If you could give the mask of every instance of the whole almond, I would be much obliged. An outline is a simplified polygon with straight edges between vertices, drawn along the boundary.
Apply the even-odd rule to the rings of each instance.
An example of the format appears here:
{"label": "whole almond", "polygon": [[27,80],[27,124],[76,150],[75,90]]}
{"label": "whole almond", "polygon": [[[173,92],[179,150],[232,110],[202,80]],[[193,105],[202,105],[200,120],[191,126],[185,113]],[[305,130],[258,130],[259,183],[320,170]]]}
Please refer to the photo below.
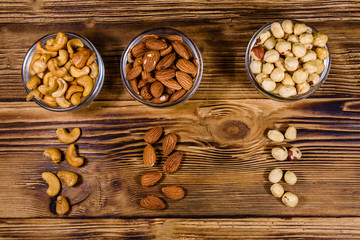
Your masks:
{"label": "whole almond", "polygon": [[157,39],[150,39],[148,40],[147,40],[145,44],[148,49],[155,50],[162,50],[166,48],[167,48],[167,43],[161,40]]}
{"label": "whole almond", "polygon": [[184,89],[188,90],[192,87],[193,83],[193,80],[191,76],[190,76],[186,73],[181,71],[177,71],[176,73],[176,77],[177,81]]}
{"label": "whole almond", "polygon": [[133,67],[140,65],[142,65],[142,61],[143,61],[142,57],[139,57],[135,59],[133,63]]}
{"label": "whole almond", "polygon": [[140,91],[140,94],[143,99],[148,100],[152,98],[153,97],[150,91],[150,85],[145,85],[147,86],[142,87]]}
{"label": "whole almond", "polygon": [[[181,86],[176,80],[172,79],[165,79],[167,80],[162,80],[161,83],[166,86],[166,87],[171,89],[180,90],[182,87]],[[169,93],[171,94],[174,92]]]}
{"label": "whole almond", "polygon": [[150,87],[150,91],[153,96],[153,97],[158,98],[162,95],[164,89],[164,85],[161,82],[157,81],[155,82],[153,82]]}
{"label": "whole almond", "polygon": [[149,195],[141,199],[140,204],[143,207],[147,209],[154,210],[161,210],[165,208],[166,207],[164,202],[159,198],[151,195]]}
{"label": "whole almond", "polygon": [[158,182],[161,178],[163,173],[154,171],[153,172],[149,172],[142,175],[141,178],[141,185],[145,187],[151,186]]}
{"label": "whole almond", "polygon": [[182,58],[180,59],[176,62],[176,67],[180,70],[186,73],[192,74],[196,74],[197,73],[196,66],[191,62],[185,59]]}
{"label": "whole almond", "polygon": [[156,72],[155,77],[156,79],[160,81],[170,79],[174,77],[175,77],[175,70],[173,69],[163,69],[165,70],[160,70]]}
{"label": "whole almond", "polygon": [[159,139],[161,136],[163,132],[163,128],[161,127],[156,127],[151,129],[145,134],[144,138],[145,142],[149,143],[150,144],[154,143],[159,140]]}
{"label": "whole almond", "polygon": [[148,82],[144,81],[146,80],[140,79],[138,82],[137,88],[138,87],[140,89],[146,86],[147,84],[148,86]]}
{"label": "whole almond", "polygon": [[[167,87],[164,83],[165,87],[164,92],[170,95],[174,93],[175,91],[175,89]],[[181,87],[180,84],[179,86]]]}
{"label": "whole almond", "polygon": [[152,50],[147,52],[146,52],[144,56],[143,57],[143,67],[145,72],[151,72],[156,66],[160,58],[160,54],[159,51]]}
{"label": "whole almond", "polygon": [[136,79],[132,79],[134,80],[130,80],[130,84],[133,90],[136,94],[140,94],[139,90],[137,84],[138,86],[138,80]]}
{"label": "whole almond", "polygon": [[165,156],[168,156],[174,149],[176,145],[177,141],[177,136],[175,134],[169,133],[164,137],[162,145],[162,151]]}
{"label": "whole almond", "polygon": [[174,53],[170,53],[172,54],[169,54],[163,57],[159,62],[156,67],[157,70],[162,70],[167,68],[171,66],[174,61],[176,57],[176,54]]}
{"label": "whole almond", "polygon": [[179,35],[168,35],[166,38],[170,41],[178,41],[183,42],[183,38]]}
{"label": "whole almond", "polygon": [[174,152],[173,154],[168,157],[163,166],[163,171],[166,173],[171,173],[176,172],[179,167],[183,156],[183,152]]}
{"label": "whole almond", "polygon": [[147,49],[144,43],[139,43],[139,44],[133,47],[131,51],[132,55],[136,58],[141,57],[144,55],[147,50]]}
{"label": "whole almond", "polygon": [[143,35],[142,38],[142,42],[145,43],[149,40],[152,39],[157,39],[160,37],[158,35],[152,34],[145,34],[147,35]]}
{"label": "whole almond", "polygon": [[156,161],[156,154],[155,150],[152,145],[148,144],[145,148],[143,153],[143,157],[144,165],[150,167],[154,165]]}
{"label": "whole almond", "polygon": [[185,197],[185,192],[183,188],[178,186],[166,186],[161,189],[164,195],[168,198],[174,200],[179,200]]}
{"label": "whole almond", "polygon": [[167,54],[171,53],[173,48],[172,49],[172,45],[168,45],[168,47],[167,48],[160,51],[160,55],[163,56],[167,55]]}
{"label": "whole almond", "polygon": [[128,72],[128,74],[126,76],[126,80],[131,80],[136,78],[140,75],[142,71],[142,67],[139,65],[134,67]]}
{"label": "whole almond", "polygon": [[180,90],[179,90],[172,94],[169,100],[169,102],[174,102],[181,98],[183,96],[184,96],[187,91],[188,90],[182,89]]}
{"label": "whole almond", "polygon": [[184,44],[179,41],[173,41],[172,44],[173,47],[176,52],[182,57],[187,60],[189,59],[189,53],[185,47]]}
{"label": "whole almond", "polygon": [[150,101],[153,103],[159,104],[162,103],[167,102],[169,98],[169,94],[165,94],[163,95],[159,98],[154,98]]}
{"label": "whole almond", "polygon": [[125,74],[129,74],[128,73],[132,68],[132,63],[128,63],[125,67]]}

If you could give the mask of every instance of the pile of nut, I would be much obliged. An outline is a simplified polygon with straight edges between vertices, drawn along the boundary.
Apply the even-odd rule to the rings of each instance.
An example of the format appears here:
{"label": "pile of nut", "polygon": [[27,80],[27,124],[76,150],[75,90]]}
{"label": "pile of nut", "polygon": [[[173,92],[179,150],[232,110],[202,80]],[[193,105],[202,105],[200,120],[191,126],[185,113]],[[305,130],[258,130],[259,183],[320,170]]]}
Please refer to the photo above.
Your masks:
{"label": "pile of nut", "polygon": [[173,35],[161,36],[153,34],[148,34],[143,36],[141,42],[132,48],[127,57],[128,62],[125,68],[126,80],[130,81],[130,84],[134,92],[144,100],[155,104],[159,104],[167,102],[175,102],[184,96],[193,87],[193,80],[196,76],[198,71],[198,61],[194,56],[192,52],[180,35]]}
{"label": "pile of nut", "polygon": [[[286,206],[291,207],[295,207],[298,203],[298,196],[290,192],[285,192],[283,187],[282,186],[279,182],[283,177],[283,171],[279,168],[275,168],[270,172],[268,177],[269,181],[274,184],[270,187],[271,192],[274,196],[278,198],[282,198],[282,201]],[[293,185],[297,182],[297,178],[294,172],[290,171],[286,171],[284,175],[284,180],[287,184],[292,185]]]}
{"label": "pile of nut", "polygon": [[[180,165],[183,156],[183,152],[178,151],[174,151],[177,141],[177,137],[174,133],[169,133],[163,138],[162,147],[162,152],[164,156],[168,156],[162,168],[164,173],[173,173],[177,171]],[[152,167],[156,163],[157,157],[156,152],[152,144],[156,143],[159,140],[163,133],[163,127],[155,127],[148,131],[145,135],[144,139],[148,144],[145,148],[143,154],[143,159],[144,165],[148,167]],[[142,207],[153,210],[160,210],[166,208],[164,201],[158,197],[152,195],[148,195],[141,199],[140,204]],[[185,191],[182,187],[173,185],[171,186],[166,186],[161,189],[163,194],[168,198],[172,200],[179,200],[185,197]],[[162,177],[162,173],[158,171],[153,171],[145,173],[141,177],[141,186],[146,187],[152,186],[158,182]]]}
{"label": "pile of nut", "polygon": [[284,98],[294,97],[301,94],[307,93],[311,87],[319,83],[321,74],[324,70],[325,66],[323,61],[329,57],[329,52],[325,47],[328,40],[327,36],[318,32],[315,33],[311,28],[303,23],[295,23],[290,20],[284,20],[281,24],[278,22],[271,23],[271,31],[266,30],[260,33],[256,41],[256,45],[251,49],[251,55],[253,60],[250,65],[251,72],[256,75],[256,80],[261,87],[266,91]]}
{"label": "pile of nut", "polygon": [[85,47],[84,43],[79,39],[69,39],[64,33],[58,32],[56,38],[48,39],[44,48],[41,41],[37,42],[36,47],[37,51],[34,55],[29,66],[29,71],[32,76],[28,81],[26,86],[31,92],[27,95],[26,100],[29,101],[35,98],[42,101],[52,107],[68,108],[72,106],[78,105],[88,97],[92,91],[99,73],[95,52]]}
{"label": "pile of nut", "polygon": [[[298,160],[300,160],[302,155],[300,150],[296,147],[291,147],[289,150],[285,147],[283,146],[273,147],[271,153],[273,157],[277,160],[283,161],[287,159],[294,162]],[[280,143],[284,141],[284,139],[291,140],[296,140],[297,135],[297,131],[295,127],[289,126],[291,127],[288,127],[285,133],[285,138],[284,137],[284,136],[280,131],[276,130],[269,130],[267,134],[268,138],[273,141],[276,142]]]}
{"label": "pile of nut", "polygon": [[[64,181],[69,188],[75,186],[78,181],[78,174],[74,172],[70,171],[58,171],[57,176],[51,172],[43,172],[42,177],[48,185],[47,194],[52,197],[56,196],[60,193],[61,187],[60,179]],[[80,167],[84,162],[84,158],[77,156],[76,149],[75,145],[73,143],[78,140],[81,134],[80,128],[74,128],[69,134],[64,128],[57,128],[56,134],[59,140],[64,143],[70,144],[66,151],[66,158],[68,163],[72,166],[76,167]],[[65,196],[58,195],[56,203],[56,213],[60,215],[66,214],[70,210],[70,206],[68,201]],[[62,154],[60,150],[56,148],[49,148],[44,151],[43,156],[48,157],[55,163],[60,163],[62,158]]]}

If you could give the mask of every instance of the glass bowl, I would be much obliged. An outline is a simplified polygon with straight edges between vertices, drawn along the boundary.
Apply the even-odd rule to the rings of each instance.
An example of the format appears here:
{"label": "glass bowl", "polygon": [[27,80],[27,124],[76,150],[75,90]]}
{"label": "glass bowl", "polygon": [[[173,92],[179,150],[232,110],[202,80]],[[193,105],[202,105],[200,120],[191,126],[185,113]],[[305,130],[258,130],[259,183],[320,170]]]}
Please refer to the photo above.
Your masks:
{"label": "glass bowl", "polygon": [[[48,110],[57,112],[61,112],[78,110],[85,107],[93,101],[96,97],[100,91],[103,85],[105,74],[105,70],[104,63],[100,54],[92,43],[88,39],[83,36],[77,34],[71,33],[65,33],[69,39],[73,39],[77,38],[81,40],[87,48],[95,52],[96,56],[96,62],[98,65],[99,73],[92,91],[79,105],[69,107],[69,108],[54,107],[50,106],[44,102],[35,98],[33,100],[40,106]],[[36,41],[30,48],[26,54],[22,66],[22,76],[25,89],[28,94],[31,90],[26,87],[27,82],[31,77],[29,70],[30,63],[33,57],[37,50],[36,47],[36,43],[41,40],[43,45],[51,38],[55,38],[58,33],[54,33],[45,36]]]}
{"label": "glass bowl", "polygon": [[[256,41],[258,37],[263,31],[271,29],[271,23],[269,23],[260,28],[252,37],[247,47],[245,61],[246,70],[251,81],[256,88],[265,95],[273,99],[281,101],[293,101],[302,99],[308,97],[320,88],[327,78],[330,71],[331,63],[331,56],[330,51],[327,44],[325,46],[329,53],[329,57],[323,61],[325,67],[324,71],[320,74],[320,78],[319,82],[315,85],[310,87],[310,89],[308,92],[291,97],[287,98],[281,97],[280,95],[274,94],[263,89],[261,85],[257,82],[255,78],[255,74],[252,73],[250,69],[250,65],[253,60],[250,53],[251,53],[252,48],[256,45]],[[303,23],[307,26],[311,28],[314,33],[319,32],[314,28],[312,27],[305,23]],[[292,20],[293,24],[299,23],[303,22]],[[283,21],[277,21],[281,24]]]}
{"label": "glass bowl", "polygon": [[[163,107],[168,107],[173,106],[186,101],[188,99],[195,93],[201,81],[203,69],[203,60],[200,52],[196,45],[189,37],[177,30],[169,28],[159,28],[143,32],[135,37],[128,45],[123,52],[120,62],[120,69],[121,77],[126,89],[133,98],[142,103],[149,106],[162,108]],[[135,92],[131,86],[130,81],[126,80],[125,68],[128,62],[127,57],[131,50],[136,45],[141,42],[143,36],[149,34],[155,34],[161,36],[173,35],[177,35],[181,36],[184,42],[189,48],[192,52],[194,59],[198,59],[197,75],[193,80],[193,84],[191,88],[187,92],[184,96],[173,102],[168,101],[163,103],[153,103],[149,100],[145,100],[139,95]]]}

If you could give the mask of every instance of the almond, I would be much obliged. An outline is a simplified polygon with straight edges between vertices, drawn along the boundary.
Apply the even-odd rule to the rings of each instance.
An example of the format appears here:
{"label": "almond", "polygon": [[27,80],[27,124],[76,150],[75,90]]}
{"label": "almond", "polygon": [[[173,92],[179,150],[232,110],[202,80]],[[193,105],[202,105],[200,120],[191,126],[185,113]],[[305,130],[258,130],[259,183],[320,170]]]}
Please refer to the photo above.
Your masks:
{"label": "almond", "polygon": [[172,44],[173,47],[176,52],[182,57],[187,60],[189,59],[189,53],[187,49],[185,48],[184,44],[183,44],[179,41],[173,41]]}
{"label": "almond", "polygon": [[140,94],[142,98],[146,100],[150,100],[153,97],[150,91],[150,85],[145,85],[147,86],[142,87],[140,91]]}
{"label": "almond", "polygon": [[155,82],[153,82],[150,87],[150,91],[153,97],[158,98],[162,95],[164,89],[164,85],[161,82],[157,81]]}
{"label": "almond", "polygon": [[172,88],[167,87],[164,83],[165,87],[166,86],[164,90],[164,92],[170,95],[174,93],[176,91]]}
{"label": "almond", "polygon": [[181,71],[177,71],[176,73],[176,77],[177,81],[184,89],[188,90],[192,87],[193,83],[193,80],[191,76],[190,76],[186,73]]}
{"label": "almond", "polygon": [[169,133],[164,137],[162,145],[162,151],[165,156],[168,156],[174,149],[176,145],[177,140],[177,136],[175,134]]}
{"label": "almond", "polygon": [[190,59],[194,57],[192,52],[189,46],[185,44],[184,45],[188,52],[189,56]]}
{"label": "almond", "polygon": [[183,42],[183,38],[179,35],[168,35],[166,38],[170,41],[178,41]]}
{"label": "almond", "polygon": [[148,144],[145,148],[143,154],[143,159],[145,166],[146,166],[150,167],[154,165],[156,161],[156,154],[155,150],[152,145]]}
{"label": "almond", "polygon": [[[168,80],[164,80],[160,82],[168,88],[168,89],[172,89],[179,90],[182,88],[178,82],[176,80],[172,79],[166,79]],[[171,93],[169,92],[166,93],[171,94],[173,93],[171,90]]]}
{"label": "almond", "polygon": [[133,63],[133,67],[141,65],[140,66],[142,65],[142,61],[143,61],[142,57],[139,57],[135,59]]}
{"label": "almond", "polygon": [[150,144],[154,143],[159,140],[159,139],[161,136],[163,132],[163,128],[161,127],[156,127],[151,129],[145,134],[144,138],[145,142],[149,143]]}
{"label": "almond", "polygon": [[153,103],[158,104],[162,103],[167,102],[169,98],[169,94],[165,94],[163,95],[159,98],[154,98],[150,101]]}
{"label": "almond", "polygon": [[166,186],[161,189],[164,195],[168,198],[174,200],[179,200],[185,197],[185,192],[183,188],[178,186]]}
{"label": "almond", "polygon": [[174,61],[176,57],[176,54],[174,53],[170,53],[172,54],[169,54],[163,57],[159,62],[156,67],[157,70],[162,70],[167,68],[171,66]]}
{"label": "almond", "polygon": [[154,210],[161,210],[165,208],[165,204],[160,198],[150,195],[147,196],[141,199],[140,204],[142,207],[147,209]]}
{"label": "almond", "polygon": [[163,56],[167,55],[167,54],[171,53],[173,48],[172,49],[172,45],[168,45],[168,47],[167,48],[160,51],[160,55]]}
{"label": "almond", "polygon": [[156,79],[160,81],[170,79],[174,77],[175,77],[175,70],[173,69],[163,69],[165,70],[160,70],[156,72],[155,77]]}
{"label": "almond", "polygon": [[126,80],[131,80],[136,78],[140,75],[142,71],[142,67],[139,65],[134,67],[128,72],[128,74],[126,76]]}
{"label": "almond", "polygon": [[154,69],[160,58],[160,53],[158,51],[152,50],[147,52],[146,52],[143,58],[143,67],[145,72],[150,72]]}
{"label": "almond", "polygon": [[181,98],[183,96],[184,96],[187,91],[188,90],[182,89],[180,90],[179,90],[172,94],[169,100],[169,102],[174,102]]}
{"label": "almond", "polygon": [[166,48],[167,48],[167,43],[161,40],[155,39],[150,39],[148,40],[147,40],[145,44],[148,49],[155,50],[162,50]]}
{"label": "almond", "polygon": [[152,77],[151,73],[149,72],[142,71],[141,76],[142,74],[142,79],[148,83],[151,83],[156,81],[156,79]]}
{"label": "almond", "polygon": [[180,59],[176,62],[176,67],[180,70],[186,73],[193,74],[197,74],[196,66],[191,62],[185,59],[182,58]]}
{"label": "almond", "polygon": [[130,84],[133,90],[136,94],[140,94],[137,84],[138,84],[138,80],[136,79],[132,79],[134,80],[130,80]]}
{"label": "almond", "polygon": [[145,43],[149,40],[152,39],[157,39],[160,37],[158,35],[152,34],[146,34],[142,36],[142,42]]}
{"label": "almond", "polygon": [[140,78],[140,82],[139,80],[138,83],[137,87],[140,89],[144,87],[148,84],[145,80],[141,79]]}
{"label": "almond", "polygon": [[168,157],[163,166],[163,171],[166,173],[171,173],[175,172],[179,168],[183,155],[183,153],[181,152],[174,152],[173,154]]}
{"label": "almond", "polygon": [[141,185],[145,187],[151,186],[158,182],[161,178],[163,173],[154,171],[155,172],[150,172],[146,173],[141,176]]}
{"label": "almond", "polygon": [[144,43],[139,43],[139,44],[133,47],[131,51],[132,55],[136,58],[141,57],[144,55],[147,50],[147,49]]}
{"label": "almond", "polygon": [[132,68],[132,63],[128,63],[125,67],[125,74],[129,74],[128,73]]}

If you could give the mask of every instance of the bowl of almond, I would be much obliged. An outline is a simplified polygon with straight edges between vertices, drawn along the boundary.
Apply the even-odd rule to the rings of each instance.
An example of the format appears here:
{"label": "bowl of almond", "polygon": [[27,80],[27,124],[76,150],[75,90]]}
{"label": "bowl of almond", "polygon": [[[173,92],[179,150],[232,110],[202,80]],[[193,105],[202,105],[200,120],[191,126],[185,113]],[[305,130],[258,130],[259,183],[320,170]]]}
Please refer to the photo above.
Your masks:
{"label": "bowl of almond", "polygon": [[168,107],[176,105],[187,100],[196,92],[201,80],[203,69],[203,63],[201,54],[195,43],[188,37],[182,33],[176,30],[168,28],[159,28],[142,33],[132,40],[123,52],[120,63],[120,69],[122,80],[129,94],[138,101],[146,105],[154,107]]}

